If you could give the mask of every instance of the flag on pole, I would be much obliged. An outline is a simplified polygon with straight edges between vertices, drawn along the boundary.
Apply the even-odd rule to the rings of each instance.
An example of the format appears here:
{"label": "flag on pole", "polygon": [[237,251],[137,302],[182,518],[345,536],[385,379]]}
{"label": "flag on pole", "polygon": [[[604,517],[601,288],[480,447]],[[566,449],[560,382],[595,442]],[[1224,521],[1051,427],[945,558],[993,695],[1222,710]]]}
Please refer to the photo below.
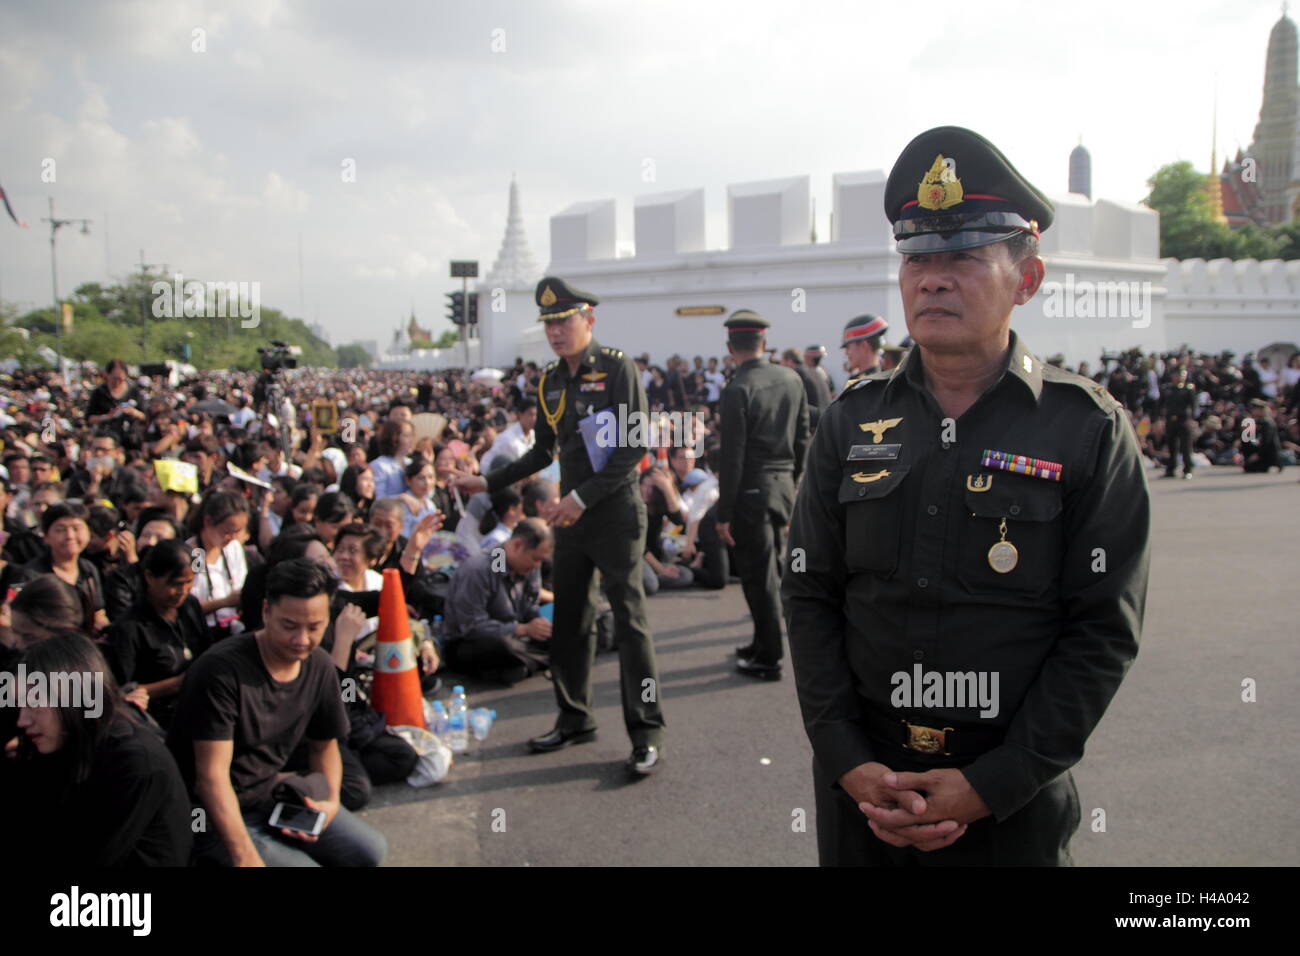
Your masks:
{"label": "flag on pole", "polygon": [[7,194],[1,185],[0,187],[0,200],[3,200],[5,209],[16,224],[23,228],[28,228],[28,224],[19,219],[9,201]]}

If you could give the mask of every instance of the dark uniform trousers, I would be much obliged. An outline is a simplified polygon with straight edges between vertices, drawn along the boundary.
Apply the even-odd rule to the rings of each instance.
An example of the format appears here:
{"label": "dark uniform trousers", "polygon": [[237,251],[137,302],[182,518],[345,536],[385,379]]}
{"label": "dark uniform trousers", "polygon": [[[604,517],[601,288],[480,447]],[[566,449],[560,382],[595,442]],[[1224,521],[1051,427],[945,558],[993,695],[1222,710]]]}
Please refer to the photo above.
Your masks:
{"label": "dark uniform trousers", "polygon": [[[869,866],[888,867],[927,866],[1072,866],[1068,843],[1081,821],[1081,808],[1073,776],[1067,771],[1043,787],[1025,806],[999,823],[991,815],[970,824],[965,834],[945,848],[926,852],[910,847],[894,847],[875,836],[866,817],[843,788],[835,787],[814,757],[813,770],[816,805],[819,862],[820,866]],[[875,740],[881,762],[895,771],[919,772],[955,764],[926,762],[907,750]]]}
{"label": "dark uniform trousers", "polygon": [[1184,473],[1190,474],[1194,469],[1192,432],[1193,424],[1192,420],[1181,416],[1173,416],[1166,419],[1166,432],[1169,450],[1169,460],[1166,471],[1167,476],[1175,474],[1176,464],[1180,456],[1182,460]]}
{"label": "dark uniform trousers", "polygon": [[560,714],[556,725],[567,734],[595,728],[591,674],[596,651],[594,622],[599,585],[594,572],[598,569],[615,618],[616,645],[620,658],[621,695],[626,728],[634,745],[661,745],[664,727],[655,654],[645,612],[644,584],[640,567],[647,528],[646,510],[635,483],[629,483],[588,509],[571,528],[554,528],[555,550],[553,584],[556,597],[553,633],[550,642],[550,667]]}
{"label": "dark uniform trousers", "polygon": [[756,488],[742,488],[736,500],[731,532],[735,543],[734,556],[744,595],[754,623],[754,661],[761,664],[777,664],[783,657],[781,621],[783,616],[778,571],[778,555],[782,549],[783,533],[790,519],[795,493],[792,471],[763,473]]}

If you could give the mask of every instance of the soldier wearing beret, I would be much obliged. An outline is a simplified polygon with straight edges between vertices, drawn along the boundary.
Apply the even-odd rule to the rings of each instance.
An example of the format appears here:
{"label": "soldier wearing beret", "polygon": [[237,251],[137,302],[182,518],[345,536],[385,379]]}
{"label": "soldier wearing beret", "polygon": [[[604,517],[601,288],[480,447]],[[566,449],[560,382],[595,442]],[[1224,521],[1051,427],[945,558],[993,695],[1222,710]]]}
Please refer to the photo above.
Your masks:
{"label": "soldier wearing beret", "polygon": [[1071,770],[1136,655],[1145,599],[1149,551],[1149,496],[1136,438],[1121,406],[1093,381],[1043,364],[1010,328],[1013,309],[1033,298],[1045,276],[1037,236],[1052,223],[1053,207],[989,141],[966,129],[945,127],[922,133],[903,150],[886,184],[886,209],[901,257],[898,285],[913,346],[895,370],[864,376],[832,403],[815,434],[793,516],[782,590],[798,694],[813,752],[819,850],[823,865],[1053,865],[1069,863],[1068,843],[1082,816]]}
{"label": "soldier wearing beret", "polygon": [[779,680],[783,655],[778,557],[784,530],[789,521],[796,487],[802,470],[810,432],[809,405],[803,382],[792,369],[767,361],[765,333],[770,323],[750,310],[739,310],[727,320],[728,350],[739,366],[721,396],[721,454],[717,516],[719,537],[733,548],[745,598],[754,621],[753,641],[736,649],[738,671],[747,675],[769,680]]}
{"label": "soldier wearing beret", "polygon": [[[552,276],[539,281],[535,295],[549,343],[559,358],[545,367],[538,385],[539,416],[534,447],[521,458],[481,477],[457,473],[454,483],[462,489],[493,492],[529,476],[549,465],[558,450],[562,500],[553,518],[555,615],[550,647],[550,665],[560,714],[552,731],[528,741],[533,752],[547,752],[595,739],[591,669],[594,658],[594,616],[598,590],[592,576],[599,569],[614,614],[625,723],[634,748],[626,766],[633,775],[651,774],[661,761],[663,727],[655,654],[646,619],[641,563],[648,520],[638,484],[638,465],[645,453],[644,425],[636,426],[649,413],[644,388],[634,360],[617,349],[602,346],[591,336],[598,299]],[[616,423],[620,419],[629,424],[625,435],[594,426],[598,422]]]}

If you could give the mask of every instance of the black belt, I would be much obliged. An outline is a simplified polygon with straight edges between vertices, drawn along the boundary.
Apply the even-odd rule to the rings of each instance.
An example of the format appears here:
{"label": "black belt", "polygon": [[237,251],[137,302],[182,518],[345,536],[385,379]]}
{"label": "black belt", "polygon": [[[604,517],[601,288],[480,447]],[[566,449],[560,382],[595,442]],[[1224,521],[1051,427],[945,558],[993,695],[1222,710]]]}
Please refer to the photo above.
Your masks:
{"label": "black belt", "polygon": [[982,754],[1000,745],[1006,732],[1001,729],[963,725],[955,727],[946,722],[917,716],[910,719],[901,715],[888,716],[875,710],[868,710],[866,724],[871,735],[906,750],[929,755],[960,756],[974,756]]}

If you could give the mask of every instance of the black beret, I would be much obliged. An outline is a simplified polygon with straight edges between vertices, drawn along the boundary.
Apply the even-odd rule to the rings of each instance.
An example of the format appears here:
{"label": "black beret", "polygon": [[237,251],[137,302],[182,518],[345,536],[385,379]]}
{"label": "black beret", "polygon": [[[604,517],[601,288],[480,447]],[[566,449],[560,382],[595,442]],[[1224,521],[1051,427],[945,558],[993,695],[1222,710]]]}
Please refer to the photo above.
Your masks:
{"label": "black beret", "polygon": [[1037,235],[1051,225],[1055,210],[1045,195],[1027,181],[995,146],[974,131],[950,126],[932,129],[915,137],[903,150],[890,173],[885,190],[885,213],[893,227],[899,253],[945,252],[977,247],[1005,240],[1020,231]]}
{"label": "black beret", "polygon": [[751,310],[742,309],[734,312],[724,323],[729,333],[736,332],[765,332],[770,326],[769,322]]}
{"label": "black beret", "polygon": [[866,314],[852,319],[845,325],[841,347],[846,346],[852,342],[868,339],[883,334],[889,327],[887,321],[884,317]]}
{"label": "black beret", "polygon": [[572,287],[562,279],[555,277],[544,277],[537,285],[535,295],[536,304],[541,308],[540,321],[565,318],[577,311],[585,305],[595,306],[600,302],[595,296]]}

